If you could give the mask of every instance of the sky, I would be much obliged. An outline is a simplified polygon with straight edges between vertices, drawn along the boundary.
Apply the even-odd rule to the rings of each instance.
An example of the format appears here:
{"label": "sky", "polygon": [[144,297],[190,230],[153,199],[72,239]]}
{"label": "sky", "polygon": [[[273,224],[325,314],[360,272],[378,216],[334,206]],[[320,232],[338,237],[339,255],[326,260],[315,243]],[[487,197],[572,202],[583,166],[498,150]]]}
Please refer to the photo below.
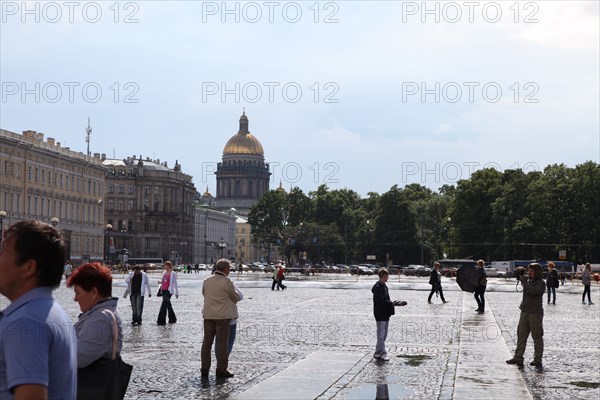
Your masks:
{"label": "sky", "polygon": [[215,193],[215,171],[226,141],[238,131],[240,116],[245,109],[251,133],[261,142],[272,172],[270,188],[299,186],[306,194],[324,183],[331,189],[350,188],[365,197],[369,192],[385,193],[394,185],[418,183],[437,191],[444,184],[454,185],[480,168],[539,170],[557,162],[572,167],[587,161],[600,162],[599,91],[599,1],[427,1],[312,1],[203,2],[199,1],[66,2],[2,1],[0,5],[0,128],[19,133],[25,130],[36,130],[72,149],[86,153],[86,129],[89,117],[92,129],[90,151],[120,158],[136,155],[166,161],[171,168],[177,159],[185,173],[192,174],[197,191]]}

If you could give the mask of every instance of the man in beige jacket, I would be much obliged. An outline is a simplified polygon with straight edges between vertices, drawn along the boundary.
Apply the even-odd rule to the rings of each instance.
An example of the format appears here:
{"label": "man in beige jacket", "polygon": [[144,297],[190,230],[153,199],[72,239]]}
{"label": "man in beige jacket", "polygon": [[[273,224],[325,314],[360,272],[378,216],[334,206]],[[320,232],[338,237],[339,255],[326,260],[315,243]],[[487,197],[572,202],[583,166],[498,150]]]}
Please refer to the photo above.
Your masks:
{"label": "man in beige jacket", "polygon": [[241,299],[235,290],[233,283],[228,277],[230,270],[230,262],[224,258],[216,262],[215,273],[204,281],[202,291],[204,298],[203,314],[204,322],[204,337],[201,352],[201,377],[207,379],[211,364],[211,348],[216,337],[216,345],[215,352],[217,363],[216,378],[228,378],[234,375],[228,371],[228,352],[227,348],[230,326],[230,320],[238,317],[238,313],[236,303]]}

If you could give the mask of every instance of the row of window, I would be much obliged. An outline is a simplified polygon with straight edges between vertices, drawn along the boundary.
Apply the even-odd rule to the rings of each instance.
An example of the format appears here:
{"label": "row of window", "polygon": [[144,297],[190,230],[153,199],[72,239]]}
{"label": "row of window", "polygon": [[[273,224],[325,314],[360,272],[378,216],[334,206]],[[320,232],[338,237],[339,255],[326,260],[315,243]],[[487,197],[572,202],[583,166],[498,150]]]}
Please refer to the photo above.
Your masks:
{"label": "row of window", "polygon": [[66,190],[75,191],[79,193],[83,192],[90,195],[98,195],[101,191],[101,182],[88,178],[83,178],[72,175],[64,175],[60,173],[33,166],[28,166],[28,182],[35,182],[54,187],[64,188]]}

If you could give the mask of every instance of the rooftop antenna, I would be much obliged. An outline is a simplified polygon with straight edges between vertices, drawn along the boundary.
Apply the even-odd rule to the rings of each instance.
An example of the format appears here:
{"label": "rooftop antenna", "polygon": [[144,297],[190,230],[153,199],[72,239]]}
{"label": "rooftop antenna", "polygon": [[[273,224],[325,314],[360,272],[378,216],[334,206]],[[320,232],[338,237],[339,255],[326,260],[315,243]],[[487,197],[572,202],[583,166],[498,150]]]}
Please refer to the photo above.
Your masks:
{"label": "rooftop antenna", "polygon": [[92,132],[92,129],[90,125],[90,119],[88,116],[88,125],[86,129],[86,133],[87,151],[87,155],[89,156],[91,155],[90,150],[90,136]]}

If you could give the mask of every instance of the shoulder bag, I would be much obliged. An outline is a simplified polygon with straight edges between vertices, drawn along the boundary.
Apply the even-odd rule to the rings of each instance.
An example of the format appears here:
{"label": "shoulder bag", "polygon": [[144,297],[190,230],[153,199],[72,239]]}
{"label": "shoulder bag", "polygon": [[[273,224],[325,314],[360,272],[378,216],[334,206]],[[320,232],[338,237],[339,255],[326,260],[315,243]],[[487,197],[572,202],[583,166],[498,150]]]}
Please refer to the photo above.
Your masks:
{"label": "shoulder bag", "polygon": [[118,324],[114,313],[108,311],[112,317],[113,335],[112,358],[100,358],[93,363],[86,367],[78,369],[77,390],[77,400],[121,400],[124,398],[130,379],[133,367],[122,360],[120,354],[117,354],[118,332]]}

